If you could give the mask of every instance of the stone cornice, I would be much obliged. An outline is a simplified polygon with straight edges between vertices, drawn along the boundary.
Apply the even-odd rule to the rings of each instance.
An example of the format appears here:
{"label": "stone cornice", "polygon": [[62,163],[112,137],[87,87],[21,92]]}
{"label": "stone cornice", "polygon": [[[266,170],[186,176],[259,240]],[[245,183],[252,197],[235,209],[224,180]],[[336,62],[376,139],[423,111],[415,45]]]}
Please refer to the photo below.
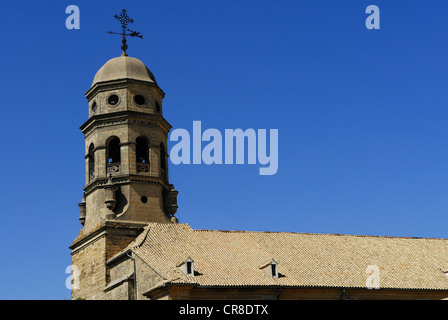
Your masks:
{"label": "stone cornice", "polygon": [[137,229],[143,229],[148,223],[143,223],[123,221],[105,221],[94,230],[88,234],[82,237],[82,235],[75,239],[69,249],[72,250],[72,255],[89,245],[102,238],[107,235],[107,230],[112,228],[117,229],[117,228],[130,229],[128,228]]}
{"label": "stone cornice", "polygon": [[165,92],[159,87],[157,83],[143,81],[132,79],[117,79],[119,80],[114,80],[97,83],[88,90],[86,91],[85,95],[88,100],[98,92],[101,91],[108,91],[112,89],[127,88],[129,83],[134,83],[147,85],[153,87],[161,94],[162,98],[166,97],[165,96]]}
{"label": "stone cornice", "polygon": [[[117,185],[122,185],[131,183],[136,182],[134,183],[156,184],[160,185],[168,189],[168,184],[161,178],[157,176],[144,176],[140,175],[130,174],[128,175],[114,175],[112,178],[113,183]],[[91,182],[84,187],[85,196],[89,194],[98,188],[102,188],[106,185],[108,181],[108,177],[104,177],[102,178],[96,178]]]}
{"label": "stone cornice", "polygon": [[89,135],[95,129],[100,127],[125,124],[129,124],[131,120],[142,120],[149,121],[156,124],[167,134],[172,127],[161,115],[157,115],[133,111],[127,110],[126,111],[122,111],[111,113],[96,115],[92,116],[84,123],[79,127],[85,136]]}

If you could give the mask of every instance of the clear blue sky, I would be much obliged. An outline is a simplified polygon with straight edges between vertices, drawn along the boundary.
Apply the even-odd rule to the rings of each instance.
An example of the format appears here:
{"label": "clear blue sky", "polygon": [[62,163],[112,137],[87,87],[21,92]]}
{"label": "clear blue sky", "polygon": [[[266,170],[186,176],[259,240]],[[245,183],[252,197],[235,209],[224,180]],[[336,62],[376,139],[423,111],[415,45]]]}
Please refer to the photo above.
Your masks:
{"label": "clear blue sky", "polygon": [[[125,7],[136,22],[131,26],[145,35],[143,39],[129,39],[129,55],[141,59],[152,71],[166,95],[163,115],[176,128],[191,130],[193,121],[200,120],[204,129],[279,129],[279,170],[275,176],[258,176],[259,165],[170,165],[170,179],[179,192],[179,220],[199,229],[276,231],[448,238],[448,118],[447,101],[448,59],[447,22],[448,2],[437,0],[415,1],[408,0],[206,1],[76,1],[2,1],[0,58],[2,62],[0,88],[2,111],[1,201],[2,205],[0,283],[0,299],[68,299],[71,293],[65,288],[66,268],[71,262],[69,247],[80,229],[78,204],[81,200],[84,183],[84,139],[79,127],[88,117],[88,108],[84,93],[88,90],[96,72],[107,60],[120,55],[120,38],[105,32],[120,29],[113,16]],[[372,3],[381,9],[381,30],[367,30],[365,8]],[[78,5],[81,13],[80,30],[65,29],[66,7],[72,4]]]}

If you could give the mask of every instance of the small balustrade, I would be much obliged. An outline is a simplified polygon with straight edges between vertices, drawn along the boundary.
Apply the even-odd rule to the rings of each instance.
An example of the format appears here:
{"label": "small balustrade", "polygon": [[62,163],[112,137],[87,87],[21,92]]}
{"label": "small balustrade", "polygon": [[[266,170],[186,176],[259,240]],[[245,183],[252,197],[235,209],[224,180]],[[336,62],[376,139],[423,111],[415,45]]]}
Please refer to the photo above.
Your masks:
{"label": "small balustrade", "polygon": [[137,162],[136,166],[137,170],[137,173],[148,173],[149,175],[150,169],[150,164],[148,163],[143,163]]}
{"label": "small balustrade", "polygon": [[121,168],[121,164],[119,163],[110,163],[108,164],[106,169],[108,174],[114,174],[119,173]]}

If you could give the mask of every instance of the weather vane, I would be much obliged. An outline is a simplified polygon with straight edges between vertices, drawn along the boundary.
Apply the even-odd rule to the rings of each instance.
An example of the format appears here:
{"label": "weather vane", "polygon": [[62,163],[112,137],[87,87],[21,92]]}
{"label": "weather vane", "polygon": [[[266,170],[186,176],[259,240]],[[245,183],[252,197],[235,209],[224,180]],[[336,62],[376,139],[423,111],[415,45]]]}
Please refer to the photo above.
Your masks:
{"label": "weather vane", "polygon": [[122,32],[118,33],[110,31],[107,33],[113,34],[117,34],[122,36],[122,43],[121,48],[123,51],[123,55],[127,55],[126,53],[127,47],[128,49],[126,37],[134,37],[143,38],[143,35],[140,34],[140,32],[133,31],[128,28],[127,29],[128,24],[131,24],[135,21],[127,15],[127,10],[123,9],[120,15],[115,14],[117,15],[113,16],[121,23]]}

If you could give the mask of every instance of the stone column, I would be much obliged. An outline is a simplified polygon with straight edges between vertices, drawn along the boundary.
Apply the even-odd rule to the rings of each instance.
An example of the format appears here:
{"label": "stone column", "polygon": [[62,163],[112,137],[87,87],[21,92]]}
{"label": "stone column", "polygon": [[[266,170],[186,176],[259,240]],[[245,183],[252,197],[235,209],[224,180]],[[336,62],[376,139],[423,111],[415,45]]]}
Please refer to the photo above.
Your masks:
{"label": "stone column", "polygon": [[120,143],[121,161],[120,175],[121,174],[126,174],[126,175],[130,174],[130,168],[131,164],[130,153],[129,147],[130,147],[128,142],[123,142],[125,143]]}
{"label": "stone column", "polygon": [[151,144],[150,147],[149,151],[150,165],[150,175],[152,176],[156,176],[156,177],[160,176],[160,163],[159,159],[160,151],[160,146]]}
{"label": "stone column", "polygon": [[102,147],[98,147],[95,153],[95,159],[96,177],[99,178],[103,178],[107,177],[106,166],[106,146],[100,146]]}

